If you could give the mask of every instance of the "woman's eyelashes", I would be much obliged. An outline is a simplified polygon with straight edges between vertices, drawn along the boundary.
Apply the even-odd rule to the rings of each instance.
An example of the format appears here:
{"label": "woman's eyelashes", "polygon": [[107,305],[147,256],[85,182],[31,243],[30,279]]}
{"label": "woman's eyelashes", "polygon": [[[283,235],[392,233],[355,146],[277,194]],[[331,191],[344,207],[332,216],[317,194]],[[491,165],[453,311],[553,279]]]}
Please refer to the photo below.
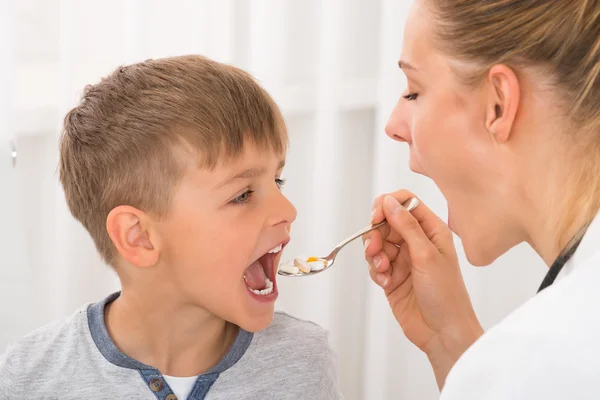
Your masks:
{"label": "woman's eyelashes", "polygon": [[418,93],[409,93],[405,95],[403,95],[403,98],[409,101],[413,101],[417,99],[418,95]]}

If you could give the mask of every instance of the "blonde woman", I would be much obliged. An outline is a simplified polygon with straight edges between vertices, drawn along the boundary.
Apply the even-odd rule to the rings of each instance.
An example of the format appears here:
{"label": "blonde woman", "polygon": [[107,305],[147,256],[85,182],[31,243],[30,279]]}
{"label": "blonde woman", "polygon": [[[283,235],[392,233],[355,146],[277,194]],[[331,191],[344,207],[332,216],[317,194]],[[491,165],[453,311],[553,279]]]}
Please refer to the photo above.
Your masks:
{"label": "blonde woman", "polygon": [[[391,116],[385,131],[393,139],[410,145],[410,169],[433,179],[448,202],[450,222],[444,223],[422,203],[411,214],[398,205],[413,195],[403,190],[375,199],[373,221],[387,220],[389,224],[363,238],[372,279],[383,288],[395,316],[407,337],[428,356],[444,400],[493,399],[600,399],[600,215],[600,90],[600,0],[415,0],[406,26],[400,65],[409,85]],[[539,293],[493,328],[484,332],[473,310],[459,268],[451,231],[460,236],[470,264],[486,266],[518,243],[528,242],[550,267],[539,289]]]}

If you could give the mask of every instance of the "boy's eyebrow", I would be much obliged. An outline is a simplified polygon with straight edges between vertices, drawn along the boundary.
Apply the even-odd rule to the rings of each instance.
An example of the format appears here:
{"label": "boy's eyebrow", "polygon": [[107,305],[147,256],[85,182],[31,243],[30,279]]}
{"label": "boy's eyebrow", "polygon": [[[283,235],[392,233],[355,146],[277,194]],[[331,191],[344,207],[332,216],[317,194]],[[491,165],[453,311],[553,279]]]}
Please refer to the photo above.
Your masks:
{"label": "boy's eyebrow", "polygon": [[[250,168],[229,177],[217,186],[217,190],[218,189],[222,188],[236,181],[244,179],[248,179],[260,176],[266,173],[266,168]],[[285,165],[285,160],[281,160],[279,164],[277,170],[282,169]]]}

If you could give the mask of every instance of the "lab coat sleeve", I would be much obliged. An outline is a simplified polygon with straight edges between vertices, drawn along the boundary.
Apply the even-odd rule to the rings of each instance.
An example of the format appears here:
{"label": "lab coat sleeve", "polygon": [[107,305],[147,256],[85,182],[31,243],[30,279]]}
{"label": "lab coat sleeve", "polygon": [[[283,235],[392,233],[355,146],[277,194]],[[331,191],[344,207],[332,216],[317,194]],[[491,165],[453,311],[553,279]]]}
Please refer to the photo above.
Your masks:
{"label": "lab coat sleeve", "polygon": [[528,400],[535,399],[554,400],[595,398],[600,388],[600,381],[598,355],[590,349],[597,348],[596,338],[586,337],[585,333],[566,336],[561,334],[535,335],[519,332],[514,334],[503,332],[475,343],[457,363],[449,375],[441,396],[441,400]]}

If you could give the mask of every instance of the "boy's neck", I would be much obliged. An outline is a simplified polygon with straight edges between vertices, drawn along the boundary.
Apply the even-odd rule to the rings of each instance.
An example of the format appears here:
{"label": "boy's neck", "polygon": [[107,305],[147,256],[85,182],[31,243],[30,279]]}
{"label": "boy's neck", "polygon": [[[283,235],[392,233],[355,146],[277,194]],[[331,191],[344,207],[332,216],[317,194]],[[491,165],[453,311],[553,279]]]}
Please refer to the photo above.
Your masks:
{"label": "boy's neck", "polygon": [[209,370],[217,364],[229,350],[238,333],[238,327],[219,318],[205,310],[191,305],[183,306],[157,296],[150,298],[146,296],[136,296],[135,292],[123,291],[115,301],[106,306],[104,319],[110,336],[120,351],[142,363],[155,367],[164,375],[185,377],[199,375]]}

